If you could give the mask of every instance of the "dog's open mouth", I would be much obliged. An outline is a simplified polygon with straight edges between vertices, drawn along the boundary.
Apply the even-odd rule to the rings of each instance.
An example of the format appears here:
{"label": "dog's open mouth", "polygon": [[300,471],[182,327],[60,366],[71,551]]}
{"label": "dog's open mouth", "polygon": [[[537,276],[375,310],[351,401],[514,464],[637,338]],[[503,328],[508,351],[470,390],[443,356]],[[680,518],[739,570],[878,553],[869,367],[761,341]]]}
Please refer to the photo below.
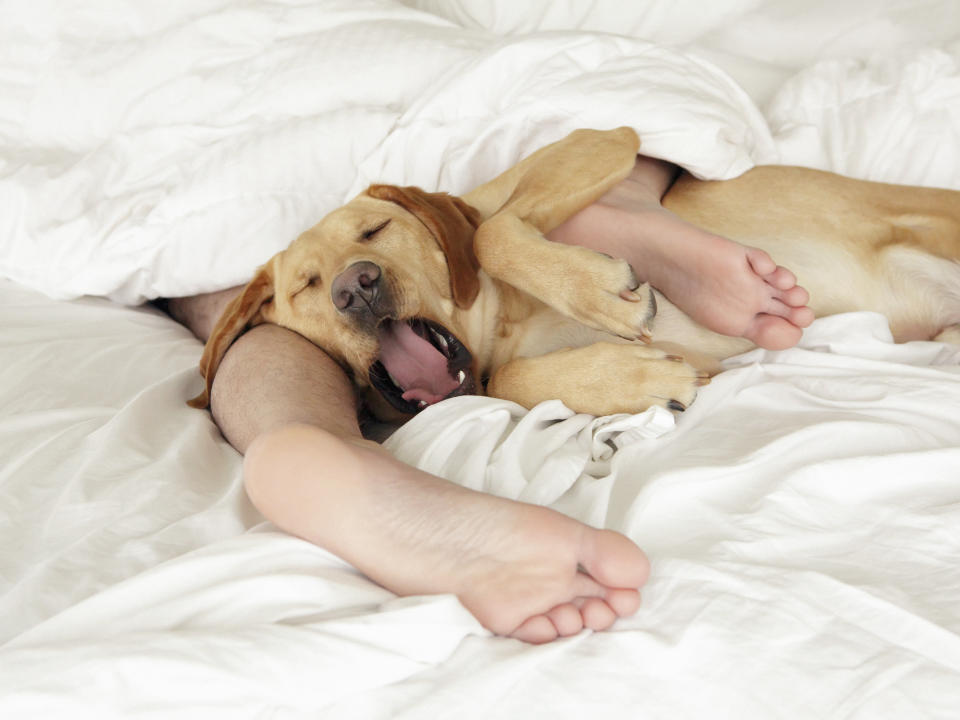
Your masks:
{"label": "dog's open mouth", "polygon": [[405,413],[413,414],[430,405],[450,397],[475,393],[476,384],[470,369],[472,357],[469,351],[453,334],[437,323],[421,318],[402,321],[386,319],[379,326],[380,357],[369,369],[370,382],[392,406]]}

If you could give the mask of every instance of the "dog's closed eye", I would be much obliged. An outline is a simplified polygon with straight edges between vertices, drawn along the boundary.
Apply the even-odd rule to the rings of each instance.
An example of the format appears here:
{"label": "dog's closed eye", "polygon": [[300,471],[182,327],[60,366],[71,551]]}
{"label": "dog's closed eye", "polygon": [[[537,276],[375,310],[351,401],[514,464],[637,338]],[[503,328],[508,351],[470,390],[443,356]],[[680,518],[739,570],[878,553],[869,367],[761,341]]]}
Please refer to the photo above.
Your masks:
{"label": "dog's closed eye", "polygon": [[299,282],[294,286],[288,294],[288,296],[291,300],[301,292],[309,288],[320,288],[323,284],[320,274],[311,273],[303,275],[299,278]]}
{"label": "dog's closed eye", "polygon": [[391,221],[389,218],[374,227],[365,231],[361,235],[361,242],[368,241],[374,237],[379,232],[389,225]]}

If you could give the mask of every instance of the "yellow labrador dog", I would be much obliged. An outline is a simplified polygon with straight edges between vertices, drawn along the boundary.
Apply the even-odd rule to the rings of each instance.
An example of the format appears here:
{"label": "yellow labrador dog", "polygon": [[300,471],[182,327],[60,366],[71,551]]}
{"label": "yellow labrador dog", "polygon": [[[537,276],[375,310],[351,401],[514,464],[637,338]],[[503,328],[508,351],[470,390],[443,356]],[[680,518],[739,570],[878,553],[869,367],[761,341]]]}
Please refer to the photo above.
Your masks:
{"label": "yellow labrador dog", "polygon": [[[207,389],[190,404],[205,408],[218,365],[231,343],[247,328],[266,321],[290,328],[324,349],[350,373],[376,417],[399,421],[447,397],[482,392],[529,406],[557,397],[571,409],[596,415],[641,411],[653,405],[684,410],[721,359],[751,347],[747,340],[720,335],[700,327],[653,289],[638,284],[628,264],[585,249],[547,241],[543,235],[603,195],[632,171],[640,142],[632,129],[581,130],[534,153],[509,170],[461,198],[408,187],[376,185],[332,213],[265,264],[224,313],[209,340],[200,365]],[[664,206],[694,224],[741,243],[762,248],[797,275],[817,316],[868,309],[886,315],[897,341],[934,338],[960,343],[960,192],[876,184],[796,167],[759,167],[734,180],[708,183],[683,175],[664,198]]]}

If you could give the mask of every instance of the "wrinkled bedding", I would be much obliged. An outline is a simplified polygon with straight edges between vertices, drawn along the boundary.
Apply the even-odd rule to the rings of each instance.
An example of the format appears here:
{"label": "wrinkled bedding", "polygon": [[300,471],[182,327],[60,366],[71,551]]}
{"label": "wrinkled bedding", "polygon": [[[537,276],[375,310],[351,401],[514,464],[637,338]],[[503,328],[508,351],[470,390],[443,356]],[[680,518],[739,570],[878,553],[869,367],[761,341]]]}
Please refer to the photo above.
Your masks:
{"label": "wrinkled bedding", "polygon": [[634,126],[647,153],[679,163],[702,178],[730,178],[758,163],[791,162],[876,180],[960,188],[960,8],[951,1],[822,2],[731,0],[710,4],[649,0],[625,17],[622,3],[479,2],[235,2],[200,0],[150,4],[100,0],[82,5],[7,3],[0,37],[0,438],[0,717],[269,717],[354,718],[517,717],[954,718],[960,697],[960,349],[936,342],[893,343],[884,317],[862,312],[817,320],[796,349],[736,356],[682,417],[656,409],[636,416],[589,417],[550,401],[528,412],[505,401],[466,396],[430,407],[386,442],[396,456],[468,487],[552,507],[590,524],[622,530],[648,551],[655,568],[640,612],[606,633],[586,633],[539,648],[489,635],[452,596],[397,598],[337,558],[266,524],[243,496],[240,461],[206,415],[183,405],[199,388],[197,340],[141,300],[233,286],[320,216],[375,180],[462,192],[576,127]]}

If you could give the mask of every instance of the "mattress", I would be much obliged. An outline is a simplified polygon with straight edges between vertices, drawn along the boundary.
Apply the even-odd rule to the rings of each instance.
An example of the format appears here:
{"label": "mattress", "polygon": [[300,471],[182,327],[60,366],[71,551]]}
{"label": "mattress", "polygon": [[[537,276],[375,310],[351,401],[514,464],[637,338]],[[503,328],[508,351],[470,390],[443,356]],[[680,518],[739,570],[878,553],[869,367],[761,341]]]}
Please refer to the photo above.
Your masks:
{"label": "mattress", "polygon": [[811,2],[726,0],[715,4],[582,2],[229,2],[218,0],[153,4],[102,0],[68,7],[39,3],[5,5],[0,72],[0,494],[0,717],[621,718],[955,718],[960,695],[960,347],[931,342],[894,344],[884,317],[858,312],[818,319],[794,349],[737,355],[680,417],[661,410],[599,418],[573,413],[555,400],[528,411],[502,400],[464,396],[430,407],[385,443],[397,457],[466,487],[555,508],[588,524],[621,530],[645,549],[654,567],[639,612],[610,629],[536,646],[490,635],[451,595],[398,598],[323,549],[278,531],[259,516],[242,491],[241,460],[206,414],[184,405],[202,386],[196,367],[202,348],[189,332],[142,301],[236,285],[300,231],[374,180],[461,192],[576,127],[634,126],[646,153],[676,162],[703,178],[730,178],[759,163],[794,163],[871,179],[960,189],[960,10],[953,1]]}

